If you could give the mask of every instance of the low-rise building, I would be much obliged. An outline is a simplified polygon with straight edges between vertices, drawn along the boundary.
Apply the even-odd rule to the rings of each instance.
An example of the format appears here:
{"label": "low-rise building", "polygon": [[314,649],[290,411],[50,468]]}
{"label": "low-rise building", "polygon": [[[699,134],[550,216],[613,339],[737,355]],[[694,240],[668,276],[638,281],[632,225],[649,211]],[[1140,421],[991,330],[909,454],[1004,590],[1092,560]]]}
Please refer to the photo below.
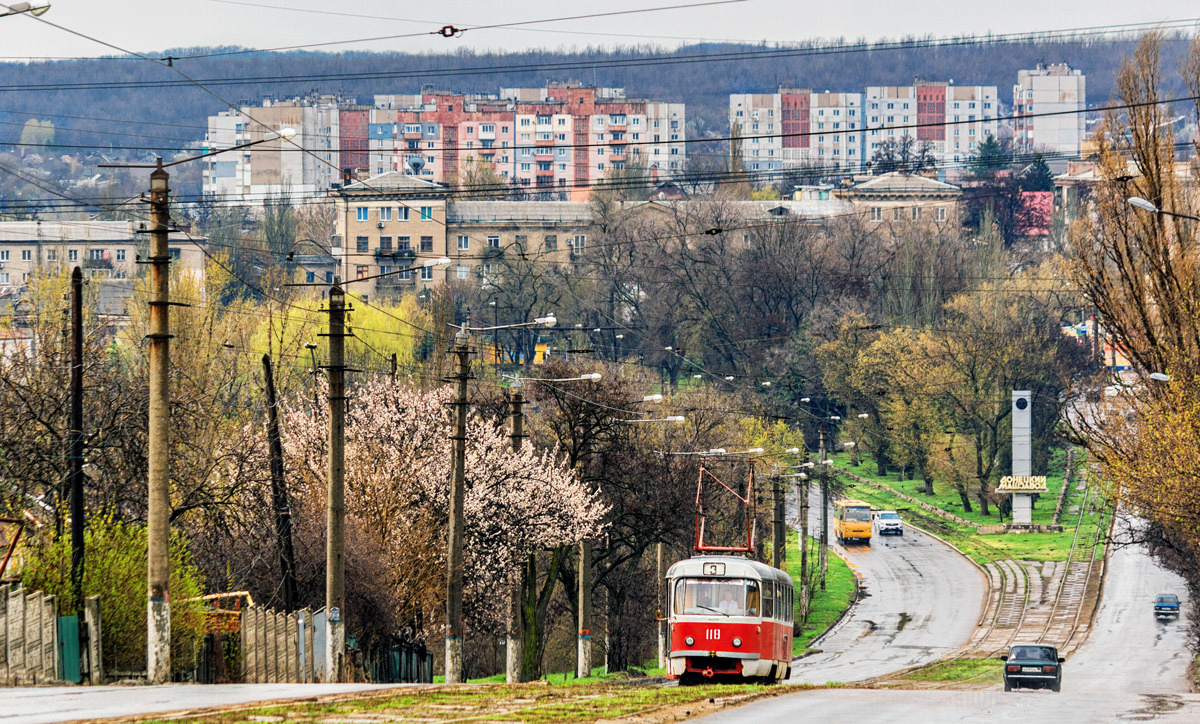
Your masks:
{"label": "low-rise building", "polygon": [[931,221],[937,223],[958,223],[958,205],[963,193],[959,187],[919,175],[893,172],[864,178],[854,185],[834,191],[834,196],[848,202],[854,210],[865,215],[868,221],[878,224],[917,221]]}

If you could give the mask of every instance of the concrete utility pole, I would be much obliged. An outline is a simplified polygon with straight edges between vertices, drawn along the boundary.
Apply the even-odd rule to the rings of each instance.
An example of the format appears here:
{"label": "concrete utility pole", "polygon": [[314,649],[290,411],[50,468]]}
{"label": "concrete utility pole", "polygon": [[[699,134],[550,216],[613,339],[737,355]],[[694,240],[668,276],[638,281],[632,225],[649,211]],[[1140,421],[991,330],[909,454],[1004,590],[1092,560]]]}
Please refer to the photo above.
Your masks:
{"label": "concrete utility pole", "polygon": [[469,378],[469,335],[464,328],[455,335],[455,372],[451,379],[455,385],[452,443],[452,461],[449,503],[449,533],[447,557],[445,680],[447,684],[463,683],[463,636],[462,621],[464,562],[463,544],[466,428],[467,422],[467,385]]}
{"label": "concrete utility pole", "polygon": [[280,559],[284,605],[286,611],[296,610],[298,597],[289,500],[285,480],[280,429],[278,420],[276,392],[270,356],[265,353],[262,359],[267,399],[269,462],[278,552]]}
{"label": "concrete utility pole", "polygon": [[[522,677],[523,643],[520,628],[521,623],[520,606],[520,575],[509,589],[509,610],[506,635],[506,683],[519,683]],[[524,437],[524,400],[521,393],[521,384],[519,379],[513,383],[510,404],[512,410],[510,437],[513,453],[520,451]]]}
{"label": "concrete utility pole", "polygon": [[780,568],[786,557],[786,541],[784,521],[784,506],[781,481],[777,470],[772,477],[773,507],[773,515],[772,532],[773,536],[772,551],[772,567]]}
{"label": "concrete utility pole", "polygon": [[667,663],[667,632],[666,625],[667,613],[666,609],[665,582],[666,564],[664,543],[660,541],[656,545],[657,583],[657,622],[658,664],[659,668],[665,668]]}
{"label": "concrete utility pole", "polygon": [[345,538],[344,459],[345,424],[344,346],[345,330],[345,293],[340,287],[340,279],[336,278],[329,294],[329,370],[329,386],[328,405],[329,413],[328,462],[326,597],[326,632],[325,669],[327,682],[340,682],[344,679],[343,662],[345,634],[343,614],[344,610]]}
{"label": "concrete utility pole", "polygon": [[82,622],[84,598],[83,581],[85,551],[84,547],[83,452],[83,356],[82,271],[77,265],[72,272],[71,285],[71,397],[68,441],[71,533],[72,552],[71,573],[74,607]]}
{"label": "concrete utility pole", "polygon": [[801,620],[806,620],[809,608],[810,590],[810,581],[808,559],[809,544],[810,488],[810,477],[801,478],[799,496],[799,511],[801,527],[799,535],[800,545],[800,563],[801,577],[800,584]]}
{"label": "concrete utility pole", "polygon": [[170,647],[171,631],[169,585],[169,481],[170,477],[169,392],[169,209],[169,176],[158,160],[158,166],[151,174],[151,220],[150,241],[151,285],[149,349],[148,480],[148,524],[147,679],[152,685],[169,681],[171,668]]}
{"label": "concrete utility pole", "polygon": [[592,555],[591,541],[584,540],[579,544],[578,597],[578,625],[577,678],[584,678],[590,675],[591,665],[591,629],[592,607],[591,593],[592,583]]}
{"label": "concrete utility pole", "polygon": [[827,467],[825,463],[826,457],[826,431],[823,427],[820,432],[819,443],[819,462],[818,466],[820,478],[821,492],[821,525],[819,555],[819,586],[821,591],[826,591],[826,576],[828,561],[829,527],[829,484]]}

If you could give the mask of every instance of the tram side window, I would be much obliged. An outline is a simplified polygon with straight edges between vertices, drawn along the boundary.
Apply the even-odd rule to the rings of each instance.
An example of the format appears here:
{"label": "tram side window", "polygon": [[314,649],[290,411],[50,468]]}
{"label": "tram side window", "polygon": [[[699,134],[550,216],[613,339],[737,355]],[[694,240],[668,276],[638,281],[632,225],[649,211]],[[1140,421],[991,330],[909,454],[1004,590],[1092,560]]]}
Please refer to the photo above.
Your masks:
{"label": "tram side window", "polygon": [[746,581],[746,615],[753,616],[759,615],[759,596],[758,583],[755,581]]}
{"label": "tram side window", "polygon": [[774,583],[770,581],[763,581],[762,587],[763,593],[763,612],[762,614],[764,618],[772,618],[774,613]]}

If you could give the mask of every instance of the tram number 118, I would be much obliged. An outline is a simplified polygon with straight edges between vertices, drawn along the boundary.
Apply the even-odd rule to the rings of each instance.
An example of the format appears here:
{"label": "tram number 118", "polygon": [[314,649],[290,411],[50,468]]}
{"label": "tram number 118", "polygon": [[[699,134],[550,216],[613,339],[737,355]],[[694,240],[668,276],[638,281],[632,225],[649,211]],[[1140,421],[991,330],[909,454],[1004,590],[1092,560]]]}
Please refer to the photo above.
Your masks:
{"label": "tram number 118", "polygon": [[706,629],[706,640],[720,640],[721,636],[721,629]]}

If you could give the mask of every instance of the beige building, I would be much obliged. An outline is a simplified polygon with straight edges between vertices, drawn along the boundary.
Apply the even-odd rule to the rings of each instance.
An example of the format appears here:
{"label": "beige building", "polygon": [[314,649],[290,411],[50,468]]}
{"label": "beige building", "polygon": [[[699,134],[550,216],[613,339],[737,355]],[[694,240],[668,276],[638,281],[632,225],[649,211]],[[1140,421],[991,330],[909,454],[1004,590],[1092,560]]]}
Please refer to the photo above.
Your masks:
{"label": "beige building", "polygon": [[963,191],[958,187],[923,176],[894,172],[865,178],[852,186],[834,191],[835,197],[849,203],[853,210],[865,214],[868,221],[879,224],[914,221],[931,221],[937,223],[958,223],[958,205]]}
{"label": "beige building", "polygon": [[[147,257],[148,243],[144,222],[116,221],[0,221],[0,289],[16,287],[31,280],[42,269],[57,271],[79,265],[88,277],[119,280],[137,277],[139,257]],[[202,276],[205,270],[203,238],[174,233],[168,241],[172,262]]]}

